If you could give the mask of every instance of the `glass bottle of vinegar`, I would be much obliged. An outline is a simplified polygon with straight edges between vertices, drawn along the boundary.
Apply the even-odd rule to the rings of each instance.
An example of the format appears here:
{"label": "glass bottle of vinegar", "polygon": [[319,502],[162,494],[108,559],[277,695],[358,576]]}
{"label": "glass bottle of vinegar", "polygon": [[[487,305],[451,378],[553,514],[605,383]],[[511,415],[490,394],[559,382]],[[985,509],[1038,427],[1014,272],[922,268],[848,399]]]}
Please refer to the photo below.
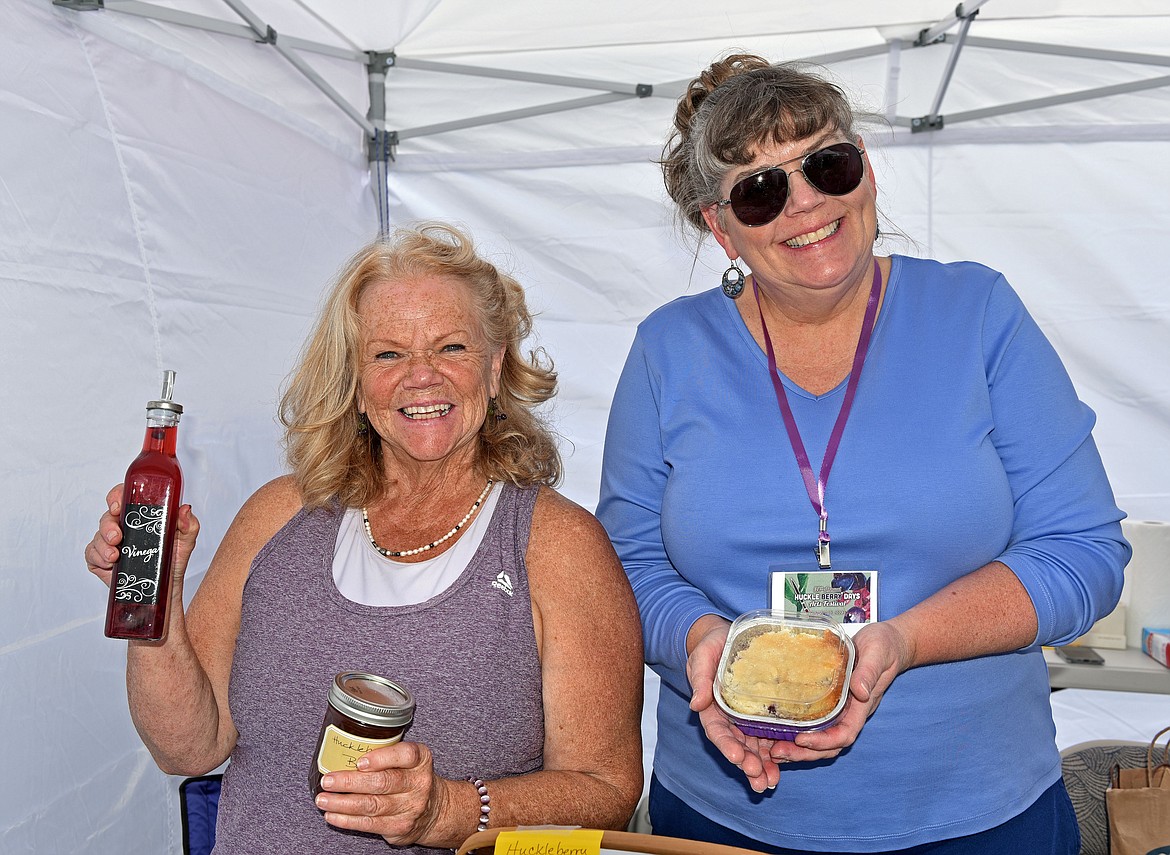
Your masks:
{"label": "glass bottle of vinegar", "polygon": [[148,402],[146,432],[141,452],[128,468],[125,479],[120,521],[122,536],[119,555],[111,582],[104,635],[113,638],[159,640],[165,635],[167,607],[169,603],[171,555],[174,541],[177,512],[181,501],[182,474],[176,457],[177,431],[183,407],[171,400],[175,371],[164,372],[162,399]]}

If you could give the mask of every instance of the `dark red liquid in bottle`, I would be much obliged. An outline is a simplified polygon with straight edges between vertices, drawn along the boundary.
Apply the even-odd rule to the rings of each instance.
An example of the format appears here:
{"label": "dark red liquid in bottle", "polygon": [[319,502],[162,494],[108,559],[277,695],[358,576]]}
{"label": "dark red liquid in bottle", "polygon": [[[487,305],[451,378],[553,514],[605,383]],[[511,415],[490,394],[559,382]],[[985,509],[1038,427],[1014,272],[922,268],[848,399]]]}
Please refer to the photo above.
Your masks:
{"label": "dark red liquid in bottle", "polygon": [[170,592],[170,572],[177,513],[181,498],[182,477],[176,454],[178,416],[174,413],[149,409],[148,424],[142,451],[129,467],[125,477],[121,519],[122,536],[121,551],[111,583],[104,635],[114,638],[159,640],[165,633]]}

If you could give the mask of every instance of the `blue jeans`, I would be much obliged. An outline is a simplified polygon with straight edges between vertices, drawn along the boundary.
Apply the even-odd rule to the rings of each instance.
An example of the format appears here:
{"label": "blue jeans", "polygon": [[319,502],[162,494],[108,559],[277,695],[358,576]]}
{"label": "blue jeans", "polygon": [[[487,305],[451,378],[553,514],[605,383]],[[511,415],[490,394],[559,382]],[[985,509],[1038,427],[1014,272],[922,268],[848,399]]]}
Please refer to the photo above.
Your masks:
{"label": "blue jeans", "polygon": [[[1062,780],[1058,780],[1022,813],[1000,825],[980,833],[889,851],[889,855],[1079,855],[1080,835],[1074,811]],[[718,824],[695,811],[661,785],[656,776],[652,776],[649,794],[649,815],[654,834],[735,846],[778,855],[807,855],[806,851],[769,845]],[[830,853],[830,855],[850,855],[846,853]]]}

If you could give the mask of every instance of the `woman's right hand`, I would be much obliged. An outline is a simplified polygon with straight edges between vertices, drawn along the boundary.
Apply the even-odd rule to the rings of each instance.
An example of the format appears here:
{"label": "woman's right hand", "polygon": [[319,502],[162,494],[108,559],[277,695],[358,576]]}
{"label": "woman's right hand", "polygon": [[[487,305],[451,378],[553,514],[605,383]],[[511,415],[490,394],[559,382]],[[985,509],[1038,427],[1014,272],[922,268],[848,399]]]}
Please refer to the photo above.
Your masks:
{"label": "woman's right hand", "polygon": [[86,548],[84,554],[88,570],[101,579],[108,587],[111,583],[113,568],[119,556],[119,549],[122,537],[119,521],[124,484],[117,484],[108,493],[106,499],[108,509],[100,518],[97,532]]}
{"label": "woman's right hand", "polygon": [[714,615],[706,615],[695,622],[688,634],[687,676],[692,688],[691,710],[697,712],[707,737],[726,759],[742,771],[755,793],[777,786],[780,776],[779,763],[772,756],[773,740],[746,735],[726,715],[715,702],[713,683],[730,627],[727,621]]}
{"label": "woman's right hand", "polygon": [[[119,556],[122,537],[120,523],[124,485],[119,483],[109,491],[106,498],[107,510],[100,518],[97,532],[85,549],[84,554],[88,570],[102,580],[108,587],[111,583],[113,570]],[[189,505],[181,505],[178,511],[176,523],[176,537],[172,555],[172,580],[182,576],[195,546],[199,530],[199,523]]]}

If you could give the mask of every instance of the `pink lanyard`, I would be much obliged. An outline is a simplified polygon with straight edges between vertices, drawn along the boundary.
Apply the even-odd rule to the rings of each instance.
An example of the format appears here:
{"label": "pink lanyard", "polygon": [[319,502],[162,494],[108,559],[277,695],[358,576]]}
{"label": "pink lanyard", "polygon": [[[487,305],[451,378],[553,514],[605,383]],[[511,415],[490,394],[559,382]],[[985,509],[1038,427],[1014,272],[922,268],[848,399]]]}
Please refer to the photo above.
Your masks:
{"label": "pink lanyard", "polygon": [[875,258],[872,285],[856,350],[843,402],[830,436],[822,463],[819,478],[814,481],[813,471],[779,375],[773,347],[760,302],[758,287],[753,276],[753,290],[758,308],[767,352],[770,376],[785,425],[810,501],[819,518],[819,536],[814,550],[820,569],[830,569],[829,536],[827,525],[828,514],[824,504],[825,491],[831,469],[853,402],[875,322],[881,283],[881,271]]}

